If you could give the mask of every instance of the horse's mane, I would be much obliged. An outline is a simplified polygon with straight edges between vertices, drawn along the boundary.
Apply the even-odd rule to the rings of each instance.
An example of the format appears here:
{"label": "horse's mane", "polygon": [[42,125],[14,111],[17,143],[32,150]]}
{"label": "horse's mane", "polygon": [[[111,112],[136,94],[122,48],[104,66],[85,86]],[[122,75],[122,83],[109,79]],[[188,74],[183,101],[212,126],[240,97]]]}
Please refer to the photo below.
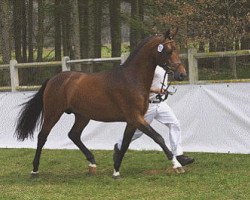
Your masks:
{"label": "horse's mane", "polygon": [[126,67],[137,54],[142,47],[149,41],[154,37],[160,36],[158,35],[152,35],[154,36],[150,36],[146,38],[139,44],[135,50],[131,53],[130,54],[126,60],[121,66]]}

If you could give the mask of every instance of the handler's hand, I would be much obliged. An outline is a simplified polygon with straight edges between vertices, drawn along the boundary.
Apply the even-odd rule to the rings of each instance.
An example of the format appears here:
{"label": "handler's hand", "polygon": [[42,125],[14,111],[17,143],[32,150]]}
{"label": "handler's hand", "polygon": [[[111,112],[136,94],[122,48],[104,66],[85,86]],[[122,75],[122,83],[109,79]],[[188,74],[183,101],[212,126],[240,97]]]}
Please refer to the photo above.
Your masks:
{"label": "handler's hand", "polygon": [[151,88],[150,91],[151,92],[158,94],[166,94],[169,92],[167,90],[158,88]]}

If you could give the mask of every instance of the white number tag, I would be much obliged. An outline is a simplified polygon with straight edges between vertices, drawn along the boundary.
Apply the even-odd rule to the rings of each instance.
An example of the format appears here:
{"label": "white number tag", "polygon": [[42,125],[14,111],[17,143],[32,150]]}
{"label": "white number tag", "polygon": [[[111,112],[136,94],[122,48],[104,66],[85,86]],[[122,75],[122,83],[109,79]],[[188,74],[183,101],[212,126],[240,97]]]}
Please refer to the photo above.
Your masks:
{"label": "white number tag", "polygon": [[158,52],[162,52],[162,51],[164,47],[162,44],[159,44],[157,50]]}

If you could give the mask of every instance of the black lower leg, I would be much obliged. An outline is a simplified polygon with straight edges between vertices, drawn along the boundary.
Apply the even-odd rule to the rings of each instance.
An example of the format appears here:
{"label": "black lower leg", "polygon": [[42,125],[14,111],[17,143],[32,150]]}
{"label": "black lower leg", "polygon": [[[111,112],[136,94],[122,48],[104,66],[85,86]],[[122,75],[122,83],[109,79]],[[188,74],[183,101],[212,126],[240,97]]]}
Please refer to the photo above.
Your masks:
{"label": "black lower leg", "polygon": [[140,126],[139,130],[140,130],[150,137],[151,138],[158,144],[160,145],[166,155],[169,160],[172,160],[173,156],[172,152],[170,151],[166,145],[163,137],[159,134],[149,125],[145,126],[143,125],[141,126]]}
{"label": "black lower leg", "polygon": [[131,126],[127,125],[126,129],[125,130],[122,143],[121,148],[117,157],[117,158],[114,163],[114,168],[116,172],[118,172],[120,168],[122,160],[128,148],[133,136],[136,129],[137,128],[135,128]]}
{"label": "black lower leg", "polygon": [[86,157],[87,160],[92,164],[96,164],[96,162],[94,156],[89,150],[82,142],[80,138],[80,134],[78,134],[74,132],[70,131],[68,135],[69,137],[74,143],[82,152]]}
{"label": "black lower leg", "polygon": [[38,141],[37,148],[34,160],[33,161],[33,172],[37,172],[39,167],[39,163],[42,150],[43,147],[47,139],[47,138],[41,131],[38,136]]}

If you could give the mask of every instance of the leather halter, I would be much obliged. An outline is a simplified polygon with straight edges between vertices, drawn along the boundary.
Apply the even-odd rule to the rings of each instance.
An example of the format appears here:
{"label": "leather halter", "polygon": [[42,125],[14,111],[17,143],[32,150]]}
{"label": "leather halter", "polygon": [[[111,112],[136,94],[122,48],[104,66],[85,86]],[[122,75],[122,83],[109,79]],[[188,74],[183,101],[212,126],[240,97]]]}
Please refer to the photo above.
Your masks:
{"label": "leather halter", "polygon": [[[162,91],[164,86],[165,86],[165,81],[167,73],[168,74],[173,74],[176,68],[177,68],[183,63],[179,62],[175,62],[177,63],[172,63],[169,65],[166,63],[164,63],[162,67],[165,69],[165,72],[161,88],[161,92]],[[169,94],[172,95],[176,92],[176,90],[173,92],[168,91],[168,89],[170,86],[172,82],[173,81],[170,81],[165,90],[164,94],[158,94],[156,97],[160,102],[165,100],[167,99]],[[166,44],[174,42],[174,40],[170,39],[172,40],[167,41],[162,44],[164,46]],[[164,50],[164,53],[167,54],[166,50]],[[166,56],[167,58],[167,55]]]}

